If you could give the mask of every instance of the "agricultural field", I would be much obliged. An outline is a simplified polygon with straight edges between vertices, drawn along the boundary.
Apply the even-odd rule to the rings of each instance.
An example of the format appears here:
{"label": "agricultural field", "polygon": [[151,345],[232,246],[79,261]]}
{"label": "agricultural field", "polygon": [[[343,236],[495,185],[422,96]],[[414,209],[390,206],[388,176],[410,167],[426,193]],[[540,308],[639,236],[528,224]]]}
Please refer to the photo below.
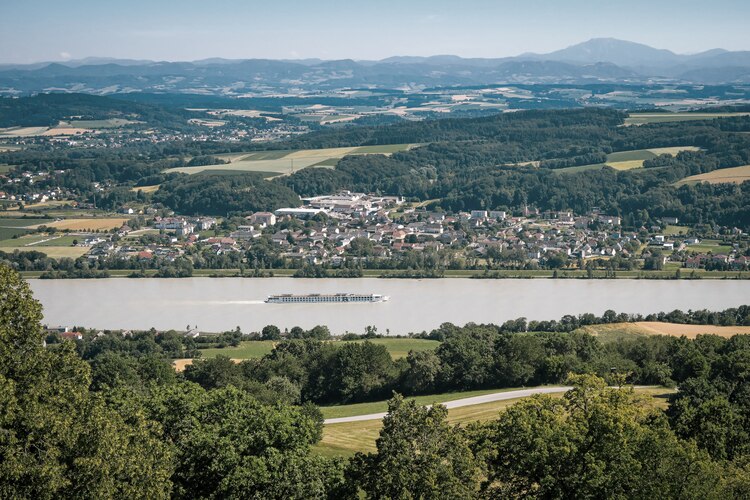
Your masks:
{"label": "agricultural field", "polygon": [[740,334],[750,334],[750,326],[725,326],[703,325],[693,325],[659,322],[636,322],[632,323],[616,323],[586,326],[578,330],[595,336],[605,343],[614,342],[636,336],[665,335],[674,336],[684,336],[693,339],[698,335],[705,334],[717,335],[726,338]]}
{"label": "agricultural field", "polygon": [[[348,457],[357,452],[369,452],[375,450],[375,442],[383,425],[381,419],[364,421],[324,425],[322,440],[312,448],[316,453],[326,456],[337,456]],[[448,414],[448,421],[453,424],[467,424],[471,422],[484,422],[496,419],[502,411],[523,399],[518,398],[449,409]],[[655,387],[635,389],[637,393],[652,396],[652,405],[661,408],[666,408],[666,398],[674,389]],[[424,405],[433,402],[443,402],[464,397],[471,397],[471,393],[454,393],[445,398],[440,395],[422,397],[433,400],[417,401]],[[548,395],[554,397],[562,397],[562,393]],[[484,393],[502,392],[495,390],[491,390]]]}
{"label": "agricultural field", "polygon": [[631,113],[625,120],[625,126],[661,123],[685,121],[704,120],[730,117],[735,116],[748,116],[750,113],[742,112],[692,113],[693,112],[671,113],[666,112],[664,113]]}
{"label": "agricultural field", "polygon": [[60,258],[68,258],[75,259],[87,253],[90,248],[77,246],[40,246],[42,245],[6,247],[0,241],[0,251],[11,253],[17,250],[20,252],[37,251],[41,252],[47,255],[47,257],[59,259]]}
{"label": "agricultural field", "polygon": [[699,151],[700,148],[693,146],[686,146],[682,147],[674,147],[656,148],[616,152],[607,155],[607,161],[603,163],[570,167],[554,170],[557,172],[574,173],[592,170],[599,170],[607,166],[619,170],[625,170],[638,169],[643,167],[643,162],[663,154],[675,155],[682,151]]}
{"label": "agricultural field", "polygon": [[148,194],[156,192],[159,188],[160,186],[161,185],[157,184],[156,185],[144,186],[140,186],[132,188],[131,190],[135,192],[142,192]]}
{"label": "agricultural field", "polygon": [[289,174],[307,167],[333,167],[342,158],[348,155],[381,154],[389,155],[395,152],[408,150],[419,145],[417,144],[397,144],[392,145],[296,150],[262,151],[258,152],[232,153],[216,156],[231,163],[193,167],[179,167],[166,170],[167,173],[175,172],[193,174],[208,171],[264,172],[269,176]]}
{"label": "agricultural field", "polygon": [[730,183],[740,184],[750,179],[750,164],[742,166],[715,170],[710,172],[687,177],[675,183],[675,187],[685,184],[694,184],[704,182],[711,184]]}
{"label": "agricultural field", "polygon": [[118,228],[129,221],[129,218],[121,217],[104,217],[102,218],[90,218],[68,219],[44,223],[48,227],[52,227],[60,230],[87,231],[109,230]]}

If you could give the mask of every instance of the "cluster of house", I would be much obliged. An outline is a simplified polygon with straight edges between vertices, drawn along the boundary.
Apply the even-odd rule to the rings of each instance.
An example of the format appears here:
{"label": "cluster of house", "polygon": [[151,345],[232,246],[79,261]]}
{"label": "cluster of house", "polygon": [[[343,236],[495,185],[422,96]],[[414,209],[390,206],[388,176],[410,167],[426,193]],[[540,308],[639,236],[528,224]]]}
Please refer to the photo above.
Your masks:
{"label": "cluster of house", "polygon": [[[729,268],[747,269],[749,259],[734,252],[727,254],[692,254],[683,250],[700,243],[700,239],[660,235],[660,226],[650,227],[648,239],[642,233],[622,231],[620,217],[609,215],[595,209],[583,216],[567,211],[540,211],[526,206],[515,217],[501,210],[476,210],[451,214],[407,206],[402,198],[344,191],[331,195],[306,198],[302,207],[281,208],[273,212],[257,212],[247,216],[244,223],[227,232],[203,238],[199,232],[216,227],[216,219],[208,217],[155,216],[150,224],[164,234],[158,242],[145,245],[132,244],[133,239],[122,239],[116,244],[109,236],[93,235],[78,244],[91,247],[88,257],[113,256],[148,260],[157,257],[171,261],[185,253],[188,247],[195,246],[218,255],[244,251],[257,243],[261,237],[271,244],[278,256],[289,260],[336,266],[346,259],[394,257],[407,252],[422,252],[449,249],[461,258],[490,259],[507,259],[544,264],[554,256],[572,259],[650,257],[658,248],[666,261],[672,252],[685,267],[694,268],[721,261]],[[278,226],[280,220],[300,219],[304,224]],[[122,237],[131,231],[124,225],[117,233]],[[677,219],[665,218],[661,224],[677,224]]]}

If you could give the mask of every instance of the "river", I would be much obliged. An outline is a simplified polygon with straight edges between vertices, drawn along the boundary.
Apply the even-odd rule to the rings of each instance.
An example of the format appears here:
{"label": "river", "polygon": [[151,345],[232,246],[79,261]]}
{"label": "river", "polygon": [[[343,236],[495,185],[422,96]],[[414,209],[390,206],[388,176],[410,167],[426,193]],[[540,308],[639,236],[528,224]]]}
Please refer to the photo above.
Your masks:
{"label": "river", "polygon": [[[468,322],[497,323],[520,317],[538,320],[557,319],[566,314],[594,313],[600,315],[607,309],[623,312],[645,314],[676,309],[704,309],[718,310],[750,303],[750,280],[638,280],[510,279],[488,280],[452,278],[446,279],[379,279],[217,278],[141,279],[110,278],[83,280],[29,280],[35,296],[43,304],[45,324],[107,329],[185,329],[187,325],[206,331],[224,331],[240,326],[244,332],[258,331],[265,325],[274,324],[283,329],[298,325],[306,329],[319,324],[329,326],[334,334],[349,332],[362,333],[367,325],[377,326],[379,333],[402,334],[432,329],[445,322],[462,325]],[[293,304],[267,304],[263,302],[269,294],[292,293],[375,293],[391,296],[385,303]]]}

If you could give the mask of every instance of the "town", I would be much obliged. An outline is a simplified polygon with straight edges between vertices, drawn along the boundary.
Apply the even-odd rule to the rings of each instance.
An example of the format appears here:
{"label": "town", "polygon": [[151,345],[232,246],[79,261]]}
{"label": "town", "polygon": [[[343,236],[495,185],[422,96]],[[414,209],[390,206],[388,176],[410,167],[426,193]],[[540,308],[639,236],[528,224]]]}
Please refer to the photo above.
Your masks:
{"label": "town", "polygon": [[[302,206],[221,218],[181,216],[161,206],[123,207],[120,211],[122,224],[115,228],[93,232],[54,228],[55,222],[38,224],[36,231],[47,235],[44,244],[61,239],[82,250],[78,259],[87,270],[133,270],[133,276],[147,275],[149,270],[162,270],[160,276],[190,276],[193,270],[237,270],[242,274],[261,276],[272,275],[273,270],[296,270],[295,276],[360,276],[363,270],[381,270],[384,275],[401,272],[405,276],[441,277],[448,271],[484,271],[489,278],[495,270],[551,270],[557,273],[576,270],[592,277],[597,270],[605,272],[604,277],[616,277],[618,272],[673,270],[676,276],[701,270],[746,272],[750,267],[747,235],[737,228],[692,228],[681,226],[675,217],[663,217],[655,224],[626,232],[621,217],[594,210],[583,215],[567,211],[541,211],[527,205],[514,210],[476,210],[453,213],[429,209],[398,197],[342,191],[328,195],[304,198]],[[50,271],[56,268],[45,259],[26,263],[22,271]],[[34,251],[39,239],[19,250]],[[73,269],[69,264],[56,269]],[[80,211],[92,208],[80,205]]]}

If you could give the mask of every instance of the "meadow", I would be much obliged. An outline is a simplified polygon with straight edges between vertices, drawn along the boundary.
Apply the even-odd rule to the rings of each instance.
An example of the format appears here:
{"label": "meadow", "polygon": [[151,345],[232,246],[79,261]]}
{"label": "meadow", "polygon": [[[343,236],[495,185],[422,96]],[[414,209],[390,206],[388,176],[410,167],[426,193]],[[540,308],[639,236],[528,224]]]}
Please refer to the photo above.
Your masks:
{"label": "meadow", "polygon": [[710,184],[731,183],[739,184],[750,179],[750,165],[714,170],[710,172],[687,177],[675,183],[675,187],[685,184],[693,184],[705,182]]}
{"label": "meadow", "polygon": [[191,167],[181,167],[169,169],[164,172],[170,173],[174,172],[192,174],[203,172],[260,172],[269,177],[293,173],[303,168],[312,167],[330,168],[335,166],[342,157],[349,155],[382,154],[387,155],[400,151],[407,150],[419,145],[415,144],[393,144],[391,145],[294,150],[282,150],[221,154],[216,156],[231,163]]}

